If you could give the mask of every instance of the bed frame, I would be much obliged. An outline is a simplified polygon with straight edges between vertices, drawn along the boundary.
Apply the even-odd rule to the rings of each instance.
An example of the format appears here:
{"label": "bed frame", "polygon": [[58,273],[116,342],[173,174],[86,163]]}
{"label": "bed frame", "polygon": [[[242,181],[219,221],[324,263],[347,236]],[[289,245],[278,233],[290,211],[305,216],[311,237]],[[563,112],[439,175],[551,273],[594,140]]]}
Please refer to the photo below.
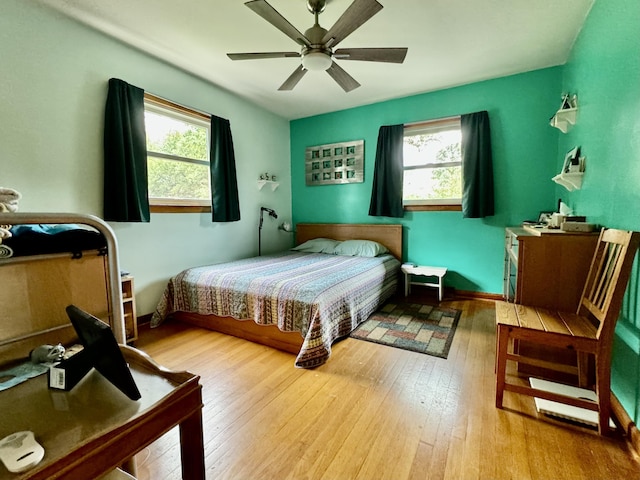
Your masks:
{"label": "bed frame", "polygon": [[392,255],[402,262],[402,225],[398,224],[322,224],[302,223],[297,225],[296,232],[296,243],[297,245],[314,238],[324,237],[342,241],[353,239],[364,239],[376,241],[386,246]]}
{"label": "bed frame", "polygon": [[[298,354],[302,346],[303,338],[299,332],[283,332],[275,325],[261,325],[256,323],[251,319],[237,319],[230,317],[221,317],[214,315],[200,315],[195,313],[177,312],[171,316],[181,321],[205,328],[241,338],[291,353]],[[389,250],[398,260],[402,262],[402,225],[398,224],[322,224],[302,223],[296,225],[296,241],[297,245],[314,238],[331,238],[336,240],[363,239],[376,241],[386,246]]]}

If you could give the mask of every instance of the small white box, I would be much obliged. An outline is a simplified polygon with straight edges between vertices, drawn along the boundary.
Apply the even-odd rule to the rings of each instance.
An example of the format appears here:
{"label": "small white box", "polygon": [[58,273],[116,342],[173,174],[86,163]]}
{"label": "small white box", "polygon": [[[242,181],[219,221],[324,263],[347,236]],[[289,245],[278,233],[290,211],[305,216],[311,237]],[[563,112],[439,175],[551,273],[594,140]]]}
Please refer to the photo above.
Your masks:
{"label": "small white box", "polygon": [[[534,397],[534,399],[537,411],[544,414],[577,422],[596,427],[598,426],[598,412],[561,403]],[[540,379],[531,377],[529,380],[532,388],[554,393],[565,395],[576,398],[590,400],[596,402],[597,398],[595,392],[589,390]],[[611,428],[615,428],[615,425],[611,419],[609,423]]]}

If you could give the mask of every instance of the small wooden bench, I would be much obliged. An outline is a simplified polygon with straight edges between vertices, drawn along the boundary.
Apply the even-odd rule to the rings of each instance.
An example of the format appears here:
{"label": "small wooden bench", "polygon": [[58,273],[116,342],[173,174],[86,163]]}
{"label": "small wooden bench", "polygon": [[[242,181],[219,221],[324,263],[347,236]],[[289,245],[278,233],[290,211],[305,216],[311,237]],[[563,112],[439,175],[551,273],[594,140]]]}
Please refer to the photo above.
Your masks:
{"label": "small wooden bench", "polygon": [[[410,284],[434,287],[438,289],[439,302],[443,300],[443,278],[447,271],[447,267],[418,266],[411,264],[403,264],[401,269],[405,277],[405,297],[410,293]],[[430,277],[436,277],[436,282],[412,282],[410,276],[412,275]]]}

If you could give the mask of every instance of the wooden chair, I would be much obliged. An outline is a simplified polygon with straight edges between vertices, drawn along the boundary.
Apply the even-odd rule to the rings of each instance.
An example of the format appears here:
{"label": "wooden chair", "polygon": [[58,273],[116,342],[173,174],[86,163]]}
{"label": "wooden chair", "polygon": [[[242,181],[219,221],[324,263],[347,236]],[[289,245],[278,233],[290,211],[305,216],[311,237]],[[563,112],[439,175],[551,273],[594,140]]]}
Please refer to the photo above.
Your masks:
{"label": "wooden chair", "polygon": [[[620,312],[623,298],[629,279],[635,254],[640,242],[640,233],[609,229],[602,229],[576,313],[556,312],[547,309],[496,301],[497,348],[496,353],[496,408],[502,408],[504,390],[562,403],[598,412],[598,430],[600,434],[608,434],[611,414],[610,395],[610,367],[615,325]],[[507,361],[519,362],[534,366],[577,375],[580,387],[587,388],[594,386],[588,384],[587,368],[588,358],[595,358],[595,390],[597,401],[592,401],[549,392],[514,383],[507,383],[506,369]],[[517,347],[519,341],[577,351],[577,365],[564,365],[545,360],[525,357],[518,354]]]}

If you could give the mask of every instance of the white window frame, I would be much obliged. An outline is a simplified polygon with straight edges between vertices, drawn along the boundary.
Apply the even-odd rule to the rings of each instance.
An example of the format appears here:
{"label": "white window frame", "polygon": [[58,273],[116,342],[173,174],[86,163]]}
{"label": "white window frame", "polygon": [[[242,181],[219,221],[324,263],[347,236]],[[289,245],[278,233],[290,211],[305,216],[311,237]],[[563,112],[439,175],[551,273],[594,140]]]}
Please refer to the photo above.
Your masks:
{"label": "white window frame", "polygon": [[[404,125],[404,137],[414,136],[424,134],[431,134],[454,129],[461,129],[461,120],[460,116],[455,116],[446,118],[409,124]],[[403,200],[403,206],[407,209],[414,207],[435,207],[432,209],[445,209],[440,207],[454,207],[450,209],[461,210],[462,198],[441,198],[439,199],[425,199]],[[424,168],[433,165],[431,168],[442,168],[454,166],[460,166],[462,175],[462,157],[459,162],[436,163],[430,162],[426,162],[418,165],[402,166],[405,172],[411,170]]]}
{"label": "white window frame", "polygon": [[[210,166],[210,158],[209,158],[211,135],[211,128],[210,117],[200,112],[152,95],[145,92],[144,104],[145,112],[151,112],[173,118],[188,123],[194,124],[207,130],[207,160],[196,159],[158,152],[150,151],[147,152],[147,157],[154,157],[195,164]],[[194,207],[198,211],[211,211],[211,184],[209,184],[209,199],[184,198],[168,199],[169,198],[148,197],[151,210],[157,212],[177,212]]]}

